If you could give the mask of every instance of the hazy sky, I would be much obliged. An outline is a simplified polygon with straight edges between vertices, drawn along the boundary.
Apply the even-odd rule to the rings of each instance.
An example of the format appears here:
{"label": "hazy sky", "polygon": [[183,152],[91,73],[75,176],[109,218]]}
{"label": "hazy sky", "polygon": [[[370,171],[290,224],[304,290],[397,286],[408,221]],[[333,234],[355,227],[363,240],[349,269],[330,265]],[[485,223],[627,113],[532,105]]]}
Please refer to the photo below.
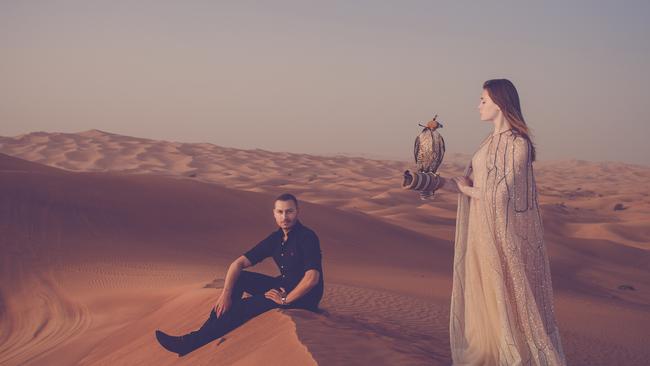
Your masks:
{"label": "hazy sky", "polygon": [[650,165],[650,1],[480,1],[254,1],[20,1],[0,1],[0,135],[11,136],[34,131],[77,132],[94,128],[127,135],[187,142],[209,142],[224,146],[322,154],[347,153],[410,159],[413,141],[420,129],[416,124],[439,113],[448,152],[471,153],[493,125],[479,120],[476,108],[484,79],[507,77],[518,86],[525,118],[533,131],[540,160],[559,159],[616,160]]}

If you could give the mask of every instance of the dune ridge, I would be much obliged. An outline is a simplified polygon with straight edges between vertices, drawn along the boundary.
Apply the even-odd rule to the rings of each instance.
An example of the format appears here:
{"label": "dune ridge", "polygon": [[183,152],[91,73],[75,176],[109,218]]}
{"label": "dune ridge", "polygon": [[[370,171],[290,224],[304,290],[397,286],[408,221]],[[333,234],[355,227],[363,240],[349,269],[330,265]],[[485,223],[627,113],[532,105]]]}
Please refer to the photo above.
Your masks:
{"label": "dune ridge", "polygon": [[[331,157],[224,148],[208,144],[189,144],[134,138],[94,130],[78,134],[34,133],[11,138],[0,137],[0,151],[27,159],[31,162],[0,154],[1,239],[2,260],[19,263],[53,289],[45,308],[36,308],[33,319],[50,319],[25,323],[28,311],[15,306],[0,315],[14,319],[0,338],[0,358],[34,365],[55,362],[91,364],[128,364],[185,362],[157,348],[151,336],[156,326],[179,334],[201,324],[218,293],[219,279],[229,262],[264,236],[275,226],[266,207],[279,192],[292,191],[303,200],[303,221],[319,233],[323,247],[327,285],[322,314],[291,311],[277,312],[251,322],[225,341],[197,352],[193,362],[208,363],[224,356],[228,364],[253,364],[281,348],[297,360],[322,364],[449,364],[448,319],[456,194],[438,191],[434,202],[422,202],[413,194],[399,189],[399,173],[411,163],[340,156]],[[648,216],[650,205],[646,189],[650,168],[622,163],[538,162],[535,166],[556,295],[556,310],[570,365],[646,364],[650,356],[641,340],[647,335],[650,301]],[[247,340],[272,325],[283,328],[282,335],[258,350]],[[14,290],[5,284],[18,282],[21,267],[3,266],[1,291],[3,304]],[[468,157],[450,154],[442,168],[443,175],[460,175]],[[55,307],[78,309],[80,321],[60,310]],[[276,271],[269,262],[256,269],[272,275]],[[15,297],[17,304],[36,304],[32,297]],[[46,334],[58,334],[32,349]],[[244,349],[252,351],[252,359],[237,351]],[[168,316],[178,311],[179,319]]]}
{"label": "dune ridge", "polygon": [[[161,174],[189,178],[242,190],[271,193],[290,191],[297,193],[304,200],[344,209],[360,211],[422,233],[447,238],[453,230],[453,222],[447,220],[445,225],[430,224],[431,216],[455,219],[456,194],[438,191],[435,205],[419,202],[411,193],[401,190],[399,172],[413,165],[406,161],[379,160],[346,156],[320,156],[259,150],[245,150],[221,147],[207,143],[181,143],[126,136],[95,130],[77,133],[58,133],[36,132],[13,137],[0,137],[0,152],[50,166],[73,171],[89,171]],[[600,225],[598,237],[605,236],[613,242],[650,250],[650,238],[642,225],[650,213],[650,198],[646,183],[650,181],[650,167],[616,162],[590,162],[578,160],[540,161],[535,165],[540,201],[545,211],[558,205],[578,216],[593,215],[589,224],[611,224]],[[449,153],[441,168],[443,176],[460,175],[469,160],[468,155]],[[565,230],[564,235],[580,238],[593,238],[594,229],[573,226],[570,230]],[[580,222],[581,217],[572,217],[572,224]],[[618,204],[623,206],[621,210],[613,210]]]}

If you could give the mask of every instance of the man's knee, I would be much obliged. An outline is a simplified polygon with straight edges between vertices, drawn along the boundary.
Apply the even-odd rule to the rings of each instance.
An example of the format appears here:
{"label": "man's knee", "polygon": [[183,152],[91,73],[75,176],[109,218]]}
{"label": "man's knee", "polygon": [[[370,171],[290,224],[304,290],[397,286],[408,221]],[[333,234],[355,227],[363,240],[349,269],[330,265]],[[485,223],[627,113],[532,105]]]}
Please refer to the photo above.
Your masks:
{"label": "man's knee", "polygon": [[236,282],[235,287],[241,291],[249,293],[251,295],[263,295],[267,291],[277,285],[275,278],[259,273],[246,271],[242,271]]}
{"label": "man's knee", "polygon": [[239,275],[235,283],[239,283],[251,285],[256,284],[259,282],[264,281],[267,276],[260,274],[260,273],[243,270],[242,270]]}
{"label": "man's knee", "polygon": [[253,272],[247,271],[248,270],[243,270],[241,271],[240,271],[237,281],[245,281],[250,278],[252,277]]}
{"label": "man's knee", "polygon": [[251,287],[255,280],[255,275],[253,272],[245,271],[241,271],[236,281],[235,282],[235,288],[239,290],[240,291],[244,291]]}

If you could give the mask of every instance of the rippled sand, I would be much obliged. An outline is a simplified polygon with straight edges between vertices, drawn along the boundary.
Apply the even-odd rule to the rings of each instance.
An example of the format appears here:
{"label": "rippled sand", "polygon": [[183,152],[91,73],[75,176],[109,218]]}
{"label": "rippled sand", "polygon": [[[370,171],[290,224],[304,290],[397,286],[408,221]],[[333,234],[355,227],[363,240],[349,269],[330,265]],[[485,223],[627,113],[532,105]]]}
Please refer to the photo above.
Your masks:
{"label": "rippled sand", "polygon": [[[423,203],[411,192],[401,191],[399,175],[411,163],[342,156],[331,157],[224,148],[209,144],[188,144],[129,137],[94,130],[76,134],[36,133],[0,139],[0,166],[1,208],[0,364],[208,364],[271,365],[404,364],[415,365],[450,364],[448,322],[456,195],[438,192],[435,201]],[[650,200],[648,190],[650,167],[611,162],[543,161],[535,164],[556,296],[556,310],[569,365],[648,364],[650,356],[644,342],[650,327]],[[179,334],[200,326],[218,295],[227,264],[275,228],[270,212],[273,197],[288,190],[303,200],[301,219],[320,235],[325,262],[326,293],[320,315],[298,310],[268,312],[219,340],[181,359],[159,348],[152,334],[156,328]],[[469,156],[449,155],[442,168],[442,175],[460,175]],[[255,268],[273,275],[276,270],[270,262]]]}

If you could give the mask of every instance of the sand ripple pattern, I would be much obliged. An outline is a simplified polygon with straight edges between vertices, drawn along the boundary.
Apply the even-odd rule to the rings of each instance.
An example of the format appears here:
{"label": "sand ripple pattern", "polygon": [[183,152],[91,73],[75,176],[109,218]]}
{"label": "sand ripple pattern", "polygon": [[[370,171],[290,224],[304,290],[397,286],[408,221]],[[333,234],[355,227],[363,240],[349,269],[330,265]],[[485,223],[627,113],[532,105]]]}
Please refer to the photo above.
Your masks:
{"label": "sand ripple pattern", "polygon": [[337,284],[328,284],[322,305],[323,313],[317,314],[301,311],[289,311],[296,323],[300,339],[308,348],[318,363],[325,365],[346,365],[356,362],[360,364],[387,365],[405,364],[416,365],[448,364],[450,360],[448,333],[448,307],[426,300],[390,292]]}
{"label": "sand ripple pattern", "polygon": [[0,294],[0,365],[22,365],[54,349],[59,345],[82,333],[89,327],[91,319],[88,310],[82,305],[75,302],[64,294],[50,275],[37,275],[23,281],[23,285],[14,290],[10,290],[3,284]]}

